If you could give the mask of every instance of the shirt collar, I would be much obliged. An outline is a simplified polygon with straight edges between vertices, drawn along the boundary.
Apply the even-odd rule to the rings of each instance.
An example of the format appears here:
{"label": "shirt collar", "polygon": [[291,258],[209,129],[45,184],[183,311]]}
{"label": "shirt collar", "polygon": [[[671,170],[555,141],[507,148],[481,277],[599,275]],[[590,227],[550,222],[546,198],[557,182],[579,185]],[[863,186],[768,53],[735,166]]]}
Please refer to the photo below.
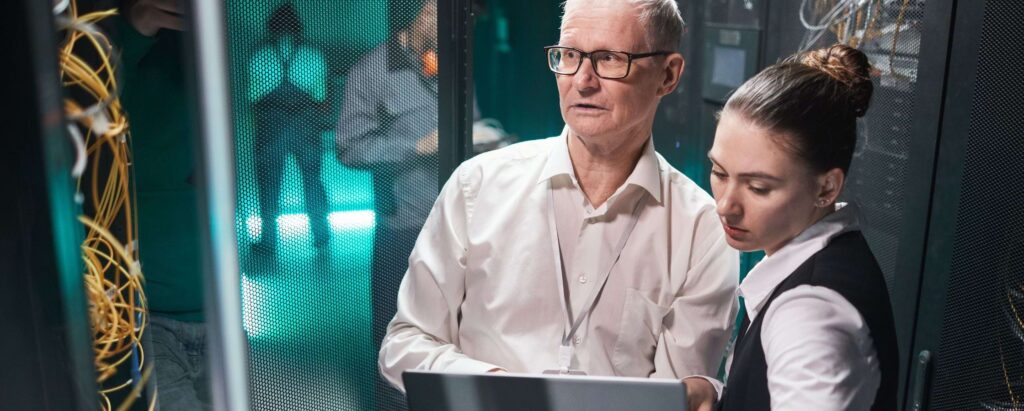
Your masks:
{"label": "shirt collar", "polygon": [[[649,138],[643,149],[641,157],[623,185],[613,196],[617,195],[622,188],[634,185],[646,190],[659,204],[662,200],[661,185],[661,169],[658,157],[653,145],[653,139]],[[566,126],[560,135],[552,145],[547,161],[538,179],[538,183],[544,182],[558,175],[567,175],[577,187],[578,185],[568,149],[568,126]]]}
{"label": "shirt collar", "polygon": [[553,139],[548,157],[545,165],[538,179],[537,183],[544,182],[558,175],[568,175],[576,185],[575,175],[569,154],[567,144],[568,128],[566,125],[559,137]]}
{"label": "shirt collar", "polygon": [[859,211],[854,203],[836,203],[836,211],[807,228],[775,253],[764,258],[749,271],[739,287],[739,294],[743,297],[748,317],[753,321],[777,286],[792,274],[799,266],[816,253],[827,246],[831,239],[843,233],[859,229]]}

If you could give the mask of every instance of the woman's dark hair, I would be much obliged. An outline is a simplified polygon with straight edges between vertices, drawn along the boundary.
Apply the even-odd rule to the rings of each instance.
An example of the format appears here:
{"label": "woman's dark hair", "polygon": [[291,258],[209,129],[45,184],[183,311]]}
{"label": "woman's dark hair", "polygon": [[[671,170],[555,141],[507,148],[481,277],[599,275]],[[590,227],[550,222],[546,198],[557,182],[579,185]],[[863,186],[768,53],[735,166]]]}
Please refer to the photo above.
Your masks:
{"label": "woman's dark hair", "polygon": [[823,172],[835,168],[848,172],[856,141],[856,119],[863,116],[868,109],[874,86],[870,77],[871,67],[866,55],[859,50],[843,45],[834,45],[830,47],[797,54],[764,70],[743,84],[729,99],[723,111],[739,115],[778,136],[779,143],[806,161],[815,172]]}
{"label": "woman's dark hair", "polygon": [[267,30],[271,37],[276,38],[287,35],[292,35],[297,37],[301,37],[303,29],[301,21],[295,8],[291,3],[286,3],[277,7],[272,13],[267,22]]}

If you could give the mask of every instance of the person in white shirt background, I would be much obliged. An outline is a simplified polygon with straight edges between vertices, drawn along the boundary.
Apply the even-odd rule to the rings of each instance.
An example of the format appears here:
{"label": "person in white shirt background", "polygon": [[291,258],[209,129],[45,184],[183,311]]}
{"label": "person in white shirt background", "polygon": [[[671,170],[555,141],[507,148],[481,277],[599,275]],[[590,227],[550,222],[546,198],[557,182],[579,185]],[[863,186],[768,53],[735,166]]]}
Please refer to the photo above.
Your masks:
{"label": "person in white shirt background", "polygon": [[731,359],[726,384],[719,406],[720,410],[785,409],[830,410],[896,410],[897,352],[891,305],[882,273],[860,231],[855,204],[836,203],[842,191],[856,143],[856,119],[866,114],[873,88],[867,56],[854,48],[838,45],[794,56],[763,71],[739,87],[723,109],[709,158],[713,164],[711,182],[721,223],[731,246],[742,251],[764,250],[767,256],[750,271],[740,286],[740,294],[745,300],[745,318]]}
{"label": "person in white shirt background", "polygon": [[693,409],[709,409],[716,394],[712,384],[700,375],[716,375],[737,309],[738,253],[729,247],[717,222],[712,198],[655,152],[651,135],[656,109],[662,97],[676,89],[685,60],[677,51],[684,24],[674,0],[571,0],[566,3],[558,45],[546,49],[548,63],[555,76],[565,128],[560,136],[521,143],[480,155],[461,164],[443,188],[417,240],[398,294],[397,313],[390,324],[378,357],[381,373],[402,390],[402,371],[413,369],[457,372],[569,372],[611,376],[683,378]]}

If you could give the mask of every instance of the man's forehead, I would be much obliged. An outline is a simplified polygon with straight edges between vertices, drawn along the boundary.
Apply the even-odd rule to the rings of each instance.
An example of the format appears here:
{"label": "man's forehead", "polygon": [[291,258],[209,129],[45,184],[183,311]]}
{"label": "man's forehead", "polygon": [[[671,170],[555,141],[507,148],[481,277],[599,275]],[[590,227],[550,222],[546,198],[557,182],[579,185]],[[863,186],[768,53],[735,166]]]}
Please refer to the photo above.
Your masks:
{"label": "man's forehead", "polygon": [[564,5],[564,11],[568,12],[569,11],[576,8],[612,7],[635,7],[629,0],[567,0]]}
{"label": "man's forehead", "polygon": [[565,3],[562,21],[563,25],[571,18],[576,19],[581,18],[585,19],[596,18],[608,20],[614,19],[626,24],[635,25],[639,24],[638,18],[639,14],[636,6],[624,0],[571,0]]}
{"label": "man's forehead", "polygon": [[560,40],[572,40],[578,42],[597,43],[595,47],[610,47],[609,43],[618,44],[620,49],[641,46],[644,41],[644,32],[639,20],[639,15],[635,7],[623,0],[576,0],[567,2],[562,20],[560,35]]}

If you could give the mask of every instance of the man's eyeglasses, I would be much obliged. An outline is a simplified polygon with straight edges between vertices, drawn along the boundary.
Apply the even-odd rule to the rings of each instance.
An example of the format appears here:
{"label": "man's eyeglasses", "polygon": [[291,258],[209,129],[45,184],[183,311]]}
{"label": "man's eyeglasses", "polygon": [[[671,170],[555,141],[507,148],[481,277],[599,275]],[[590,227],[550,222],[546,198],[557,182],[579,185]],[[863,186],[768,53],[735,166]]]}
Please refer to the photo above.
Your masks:
{"label": "man's eyeglasses", "polygon": [[603,50],[597,50],[590,52],[585,52],[571,47],[553,46],[544,47],[547,54],[547,58],[550,70],[558,74],[572,75],[578,72],[584,60],[589,58],[597,76],[606,79],[619,79],[627,77],[630,71],[633,60],[654,56],[667,55],[673,53],[668,51],[658,51],[647,53],[631,53],[619,51]]}

